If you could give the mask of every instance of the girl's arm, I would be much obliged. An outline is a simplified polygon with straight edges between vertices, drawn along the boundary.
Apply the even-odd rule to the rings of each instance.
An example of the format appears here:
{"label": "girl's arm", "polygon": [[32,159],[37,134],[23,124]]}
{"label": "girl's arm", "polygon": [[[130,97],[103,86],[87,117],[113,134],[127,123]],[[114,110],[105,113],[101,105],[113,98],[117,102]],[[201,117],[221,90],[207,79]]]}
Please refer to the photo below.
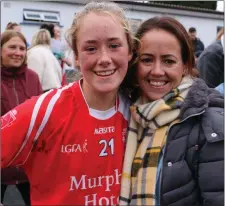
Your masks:
{"label": "girl's arm", "polygon": [[24,164],[28,157],[33,147],[37,142],[38,138],[42,132],[43,122],[44,117],[46,112],[46,108],[48,104],[55,92],[48,92],[38,97],[34,97],[26,101],[22,104],[13,109],[1,117],[1,167],[4,168],[10,166],[16,166]]}

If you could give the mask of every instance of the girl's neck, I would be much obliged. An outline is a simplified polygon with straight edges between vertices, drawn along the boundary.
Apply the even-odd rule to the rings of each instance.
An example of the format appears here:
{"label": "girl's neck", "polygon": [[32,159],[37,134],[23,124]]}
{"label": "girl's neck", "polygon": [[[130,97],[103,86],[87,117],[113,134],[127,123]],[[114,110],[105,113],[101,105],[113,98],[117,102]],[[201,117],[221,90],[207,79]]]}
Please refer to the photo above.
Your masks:
{"label": "girl's neck", "polygon": [[111,108],[116,105],[116,103],[117,91],[103,93],[101,92],[98,93],[91,88],[90,85],[89,85],[83,81],[81,81],[81,85],[83,92],[84,95],[88,105],[90,108],[101,111],[105,111]]}

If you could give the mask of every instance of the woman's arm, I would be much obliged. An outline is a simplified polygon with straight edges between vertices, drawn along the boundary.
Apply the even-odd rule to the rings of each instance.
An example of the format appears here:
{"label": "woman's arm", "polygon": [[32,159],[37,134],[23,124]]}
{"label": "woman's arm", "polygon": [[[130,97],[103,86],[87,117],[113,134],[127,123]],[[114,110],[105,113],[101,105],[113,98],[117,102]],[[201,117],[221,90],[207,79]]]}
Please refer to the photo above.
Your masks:
{"label": "woman's arm", "polygon": [[200,135],[205,136],[205,140],[199,151],[198,160],[198,185],[200,189],[202,202],[203,206],[224,206],[224,143],[223,120],[223,109],[221,108],[219,109],[214,109],[209,112],[206,111],[204,119],[202,126],[203,129]]}

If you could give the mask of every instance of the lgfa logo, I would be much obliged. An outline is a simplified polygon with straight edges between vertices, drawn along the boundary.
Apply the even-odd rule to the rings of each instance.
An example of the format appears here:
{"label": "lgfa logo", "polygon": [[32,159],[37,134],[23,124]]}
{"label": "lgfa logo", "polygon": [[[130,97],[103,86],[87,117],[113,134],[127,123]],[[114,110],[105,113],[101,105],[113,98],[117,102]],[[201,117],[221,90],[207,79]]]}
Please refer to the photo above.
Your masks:
{"label": "lgfa logo", "polygon": [[86,153],[88,152],[87,147],[87,140],[84,140],[86,141],[82,144],[75,144],[61,145],[61,152],[64,153],[74,153],[78,152],[83,153],[81,152]]}

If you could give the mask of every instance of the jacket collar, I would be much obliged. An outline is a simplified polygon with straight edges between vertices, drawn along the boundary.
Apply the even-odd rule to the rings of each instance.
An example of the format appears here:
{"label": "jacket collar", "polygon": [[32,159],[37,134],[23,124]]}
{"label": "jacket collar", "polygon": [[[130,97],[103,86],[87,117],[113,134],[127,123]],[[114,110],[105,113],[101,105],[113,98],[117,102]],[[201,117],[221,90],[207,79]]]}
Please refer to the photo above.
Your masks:
{"label": "jacket collar", "polygon": [[211,107],[218,107],[223,108],[224,106],[224,100],[222,96],[221,96],[219,92],[212,88],[209,88],[204,81],[204,80],[196,78],[186,97],[181,109],[181,110],[180,116],[182,121],[190,116],[195,115],[199,113],[202,113],[206,108]]}
{"label": "jacket collar", "polygon": [[7,68],[3,66],[1,66],[1,76],[13,77],[23,75],[27,69],[27,65],[24,65],[18,68]]}

